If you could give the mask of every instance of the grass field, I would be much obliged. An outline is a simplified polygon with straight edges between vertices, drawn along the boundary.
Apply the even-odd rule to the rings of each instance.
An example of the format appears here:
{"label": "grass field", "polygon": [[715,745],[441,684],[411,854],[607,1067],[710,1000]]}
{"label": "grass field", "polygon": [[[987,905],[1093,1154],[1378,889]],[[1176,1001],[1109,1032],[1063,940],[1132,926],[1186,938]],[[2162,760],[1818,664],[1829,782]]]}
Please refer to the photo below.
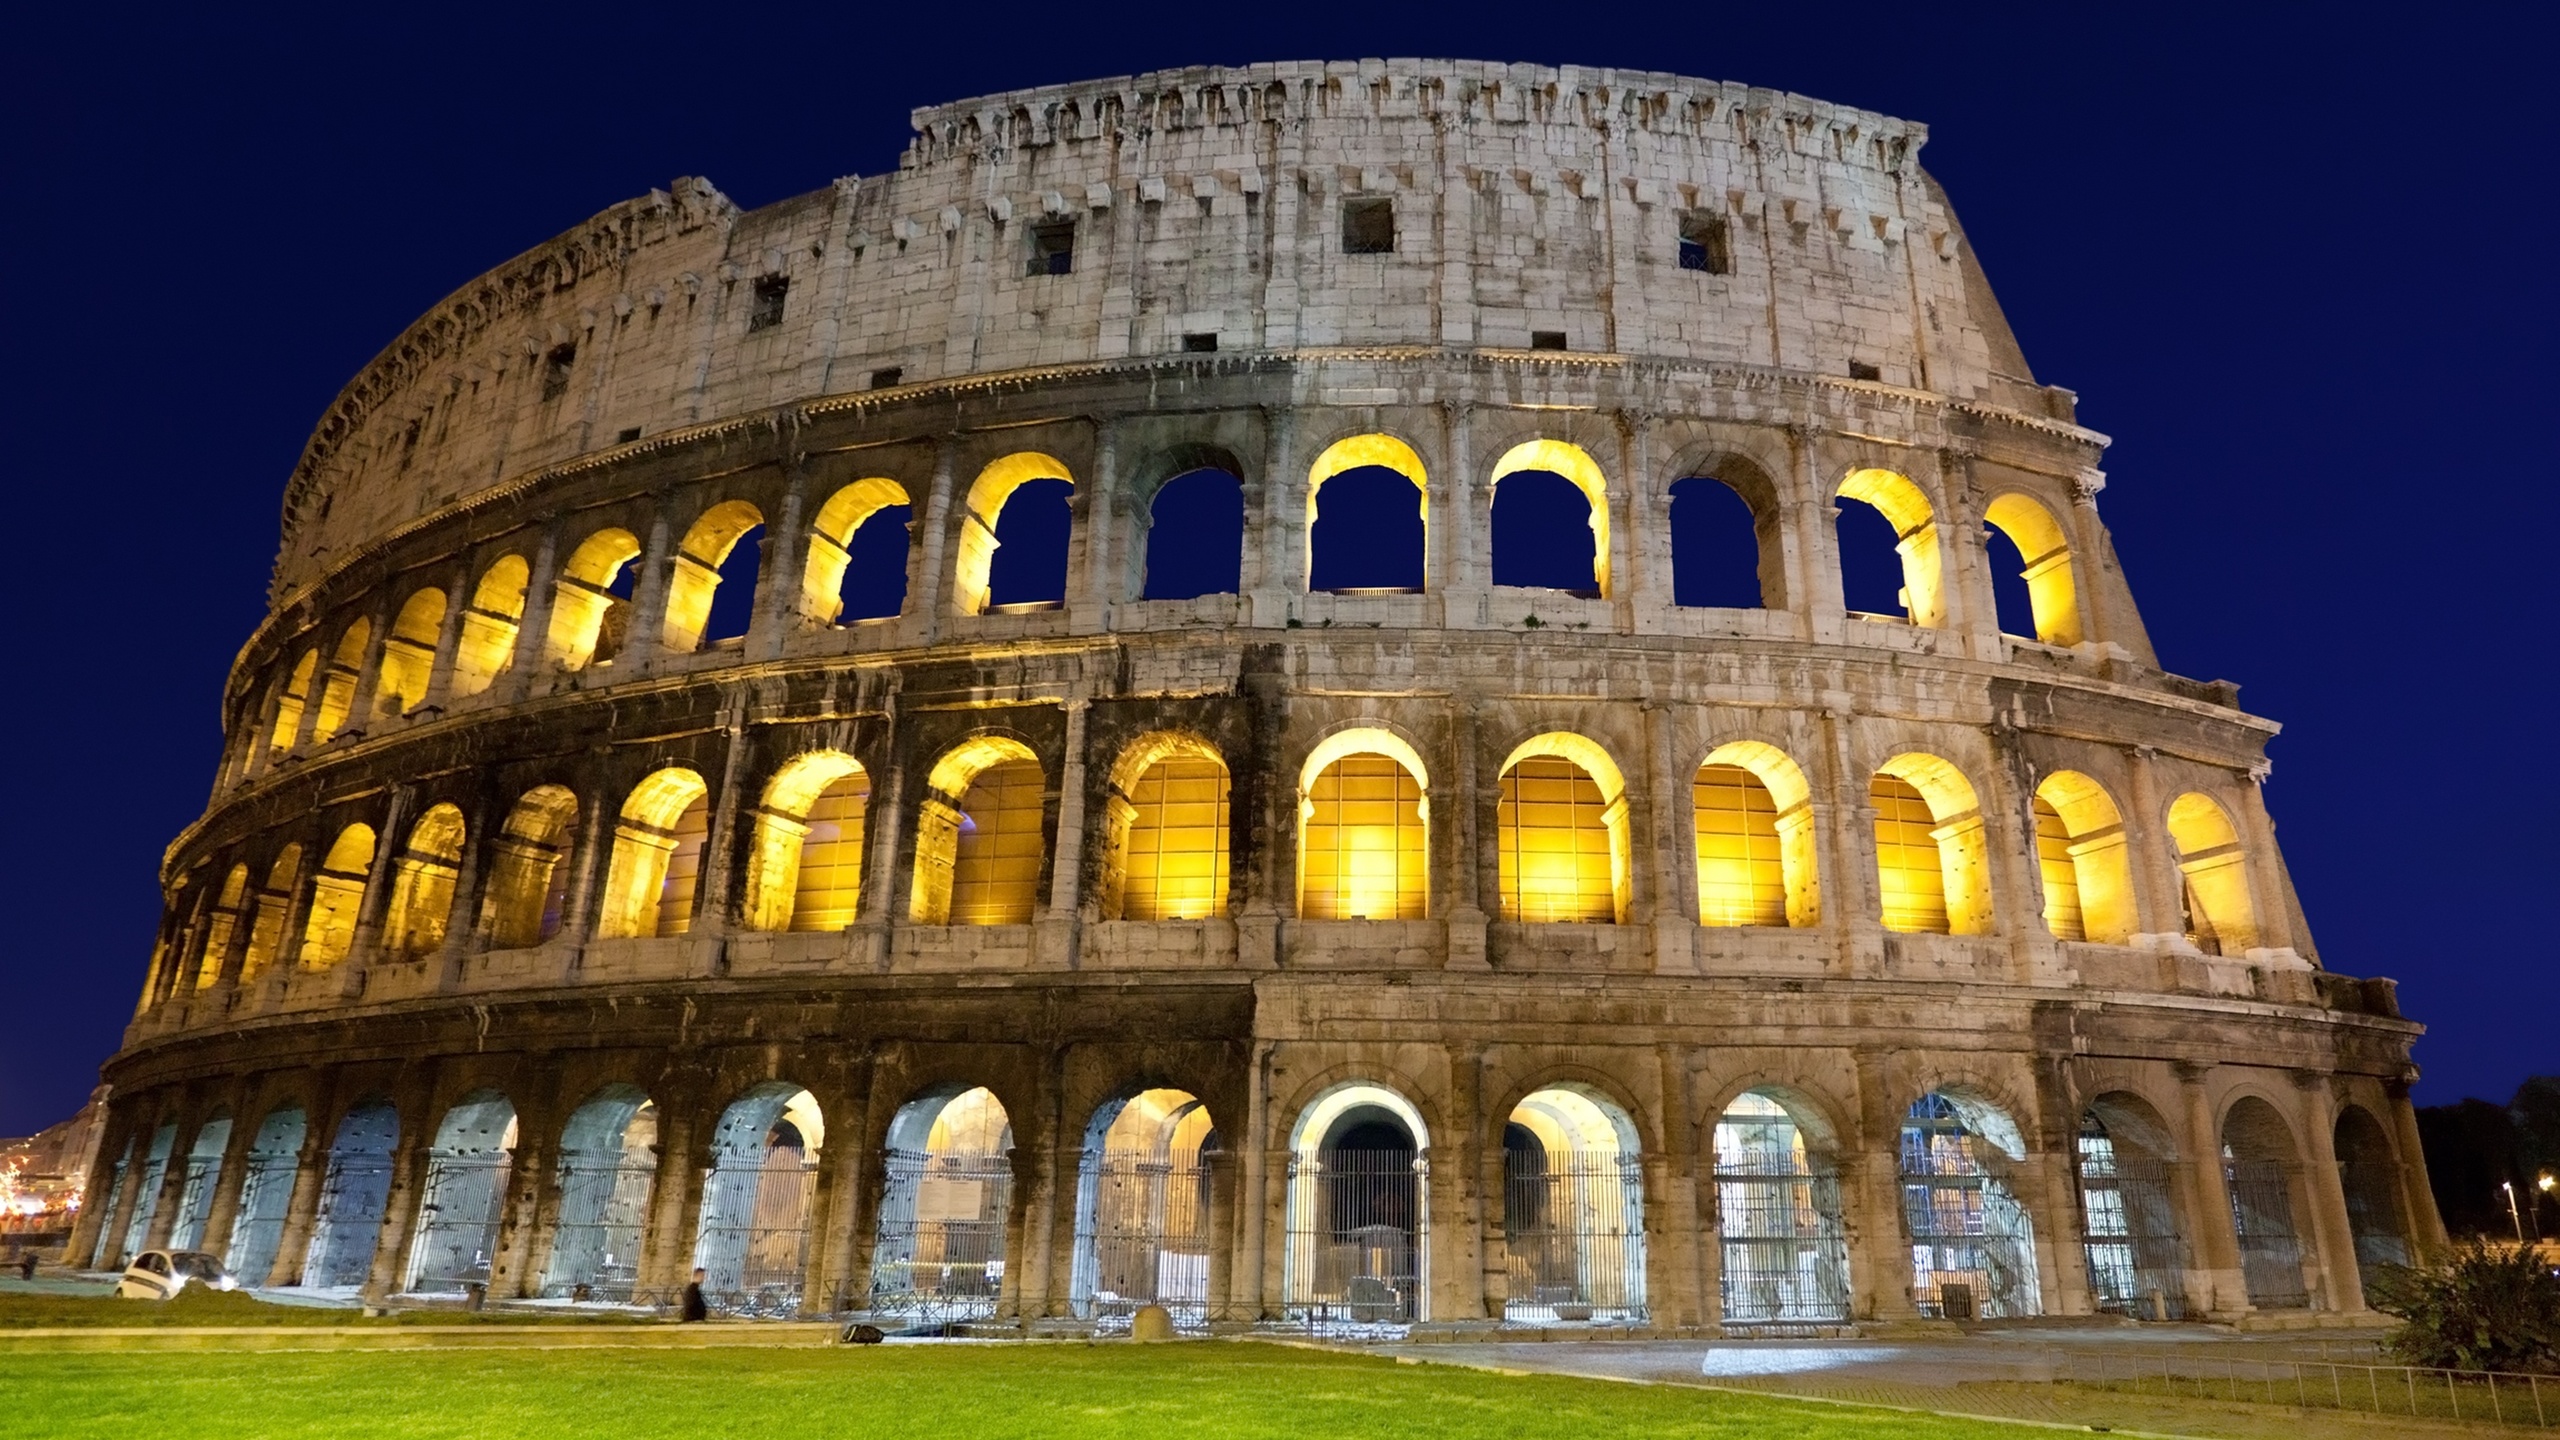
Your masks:
{"label": "grass field", "polygon": [[787,1439],[925,1435],[940,1440],[1025,1436],[1396,1437],[1728,1437],[1752,1440],[1916,1439],[2029,1432],[1970,1421],[1782,1401],[1693,1389],[1492,1373],[1255,1343],[1214,1341],[1168,1345],[956,1344],[803,1349],[288,1352],[261,1354],[0,1352],[0,1436],[76,1440],[92,1437],[255,1437],[259,1440],[454,1437],[494,1440],[607,1437]]}

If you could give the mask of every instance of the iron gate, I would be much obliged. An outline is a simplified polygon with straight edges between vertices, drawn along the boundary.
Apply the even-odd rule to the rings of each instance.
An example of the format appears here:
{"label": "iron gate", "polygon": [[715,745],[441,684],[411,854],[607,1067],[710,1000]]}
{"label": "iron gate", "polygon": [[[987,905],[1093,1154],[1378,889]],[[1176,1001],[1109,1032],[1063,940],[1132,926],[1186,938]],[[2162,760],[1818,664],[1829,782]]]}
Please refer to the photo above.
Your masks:
{"label": "iron gate", "polygon": [[474,1285],[485,1287],[490,1279],[512,1160],[505,1151],[493,1154],[433,1155],[424,1183],[406,1290],[423,1294],[465,1293]]}
{"label": "iron gate", "polygon": [[218,1156],[189,1156],[184,1169],[181,1193],[167,1248],[178,1251],[198,1250],[207,1214],[210,1187],[220,1162]]}
{"label": "iron gate", "polygon": [[1848,1318],[1847,1257],[1837,1178],[1811,1172],[1794,1144],[1745,1144],[1728,1155],[1720,1145],[1716,1181],[1722,1266],[1721,1283],[1722,1318],[1726,1324],[1838,1324]]}
{"label": "iron gate", "polygon": [[696,1263],[707,1271],[704,1283],[707,1300],[724,1312],[769,1317],[793,1316],[799,1311],[806,1270],[807,1228],[818,1173],[796,1147],[777,1147],[770,1155],[787,1157],[780,1163],[714,1169],[708,1172]]}
{"label": "iron gate", "polygon": [[254,1152],[249,1156],[225,1264],[247,1286],[265,1285],[276,1259],[298,1169],[297,1157],[293,1153],[269,1154]]}
{"label": "iron gate", "polygon": [[2176,1205],[2169,1166],[2158,1159],[2120,1154],[2106,1136],[2085,1134],[2080,1138],[2080,1186],[2089,1281],[2097,1309],[2147,1320],[2182,1320],[2188,1313],[2184,1290],[2185,1249],[2176,1224]]}
{"label": "iron gate", "polygon": [[560,1169],[558,1215],[542,1293],[548,1296],[626,1304],[635,1298],[642,1235],[655,1174],[654,1164],[602,1161],[572,1155]]}
{"label": "iron gate", "polygon": [[1400,1324],[1419,1319],[1427,1164],[1412,1150],[1327,1151],[1316,1157],[1293,1155],[1290,1168],[1292,1199],[1289,1242],[1292,1303],[1317,1323]]}
{"label": "iron gate", "polygon": [[1148,1155],[1106,1152],[1080,1176],[1084,1193],[1077,1238],[1076,1294],[1080,1313],[1088,1318],[1122,1317],[1149,1303],[1163,1306],[1179,1324],[1198,1325],[1206,1322],[1209,1296],[1209,1222],[1211,1171],[1205,1163],[1178,1164]]}
{"label": "iron gate", "polygon": [[1508,1284],[1505,1319],[1530,1322],[1639,1320],[1644,1316],[1642,1235],[1640,1213],[1641,1179],[1636,1160],[1615,1153],[1506,1148],[1504,1235]]}
{"label": "iron gate", "polygon": [[333,1156],[323,1184],[303,1285],[318,1288],[356,1288],[367,1281],[390,1187],[392,1166],[389,1155],[373,1153]]}
{"label": "iron gate", "polygon": [[1008,1152],[948,1152],[937,1154],[893,1150],[889,1154],[872,1281],[873,1308],[941,1320],[961,1320],[992,1315],[1002,1289],[1012,1173]]}
{"label": "iron gate", "polygon": [[2306,1308],[2309,1302],[2298,1234],[2295,1230],[2287,1168],[2281,1161],[2226,1159],[2225,1172],[2248,1300],[2254,1307],[2275,1309]]}
{"label": "iron gate", "polygon": [[2001,1318],[2036,1314],[2040,1305],[2030,1223],[2013,1196],[1973,1155],[1974,1138],[1949,1111],[1909,1122],[1902,1131],[1901,1166],[1905,1225],[1911,1245],[1914,1301],[1925,1315],[1943,1318]]}

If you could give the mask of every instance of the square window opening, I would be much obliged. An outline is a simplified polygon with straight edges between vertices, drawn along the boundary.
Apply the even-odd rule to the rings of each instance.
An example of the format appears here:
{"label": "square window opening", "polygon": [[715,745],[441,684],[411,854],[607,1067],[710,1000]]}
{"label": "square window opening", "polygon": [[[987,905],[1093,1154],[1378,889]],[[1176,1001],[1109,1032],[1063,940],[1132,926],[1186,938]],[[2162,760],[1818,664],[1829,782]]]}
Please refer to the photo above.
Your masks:
{"label": "square window opening", "polygon": [[1678,260],[1680,268],[1718,275],[1730,273],[1731,264],[1728,227],[1723,217],[1704,211],[1688,211],[1680,217]]}
{"label": "square window opening", "polygon": [[782,321],[790,282],[787,276],[760,277],[754,284],[748,329],[753,333],[777,327]]}
{"label": "square window opening", "polygon": [[619,431],[617,437],[617,443],[632,443],[642,436],[642,428],[635,426],[625,428]]}
{"label": "square window opening", "polygon": [[1540,330],[1531,332],[1530,345],[1531,350],[1552,351],[1564,351],[1568,349],[1566,333],[1561,331],[1550,331]]}
{"label": "square window opening", "polygon": [[1183,334],[1181,349],[1187,353],[1212,353],[1218,351],[1218,336],[1215,332],[1205,333],[1194,332]]}
{"label": "square window opening", "polygon": [[1394,201],[1387,196],[1347,199],[1342,206],[1343,251],[1347,254],[1391,254],[1395,248]]}
{"label": "square window opening", "polygon": [[1076,225],[1071,219],[1034,224],[1028,228],[1029,250],[1025,273],[1030,276],[1072,274]]}
{"label": "square window opening", "polygon": [[869,388],[874,390],[892,388],[901,383],[902,377],[902,367],[893,366],[873,370],[869,377]]}
{"label": "square window opening", "polygon": [[1881,377],[1880,369],[1877,365],[1853,360],[1848,363],[1849,379],[1861,381],[1879,381]]}

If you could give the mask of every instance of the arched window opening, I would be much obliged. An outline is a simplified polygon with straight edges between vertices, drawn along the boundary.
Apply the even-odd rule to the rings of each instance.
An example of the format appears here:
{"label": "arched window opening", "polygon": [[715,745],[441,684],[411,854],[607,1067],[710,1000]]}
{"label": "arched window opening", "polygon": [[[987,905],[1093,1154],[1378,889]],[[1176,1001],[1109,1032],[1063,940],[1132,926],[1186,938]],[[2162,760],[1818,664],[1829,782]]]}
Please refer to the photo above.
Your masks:
{"label": "arched window opening", "polygon": [[232,1119],[225,1115],[208,1119],[198,1126],[185,1162],[180,1195],[166,1246],[173,1251],[197,1251],[201,1246],[216,1183],[233,1127]]}
{"label": "arched window opening", "polygon": [[1308,590],[1355,595],[1421,593],[1426,581],[1427,476],[1418,455],[1405,443],[1384,435],[1365,435],[1338,441],[1321,454],[1310,471],[1308,502]]}
{"label": "arched window opening", "polygon": [[1382,731],[1353,731],[1330,737],[1308,760],[1301,783],[1298,914],[1307,919],[1409,920],[1427,917],[1427,782],[1418,756],[1394,736]]}
{"label": "arched window opening", "polygon": [[1505,1177],[1502,1233],[1507,1281],[1504,1317],[1510,1324],[1642,1323],[1646,1316],[1642,1175],[1636,1129],[1623,1109],[1595,1093],[1570,1086],[1532,1092],[1513,1109],[1505,1126]]}
{"label": "arched window opening", "polygon": [[1585,450],[1566,442],[1539,438],[1513,447],[1496,463],[1487,482],[1491,498],[1491,578],[1495,585],[1553,589],[1595,599],[1610,594],[1609,507],[1605,476]]}
{"label": "arched window opening", "polygon": [[800,1311],[806,1282],[809,1220],[826,1128],[815,1096],[785,1080],[760,1085],[725,1110],[713,1137],[713,1164],[705,1181],[693,1265],[706,1271],[704,1290],[709,1303],[723,1312],[765,1318],[794,1318]]}
{"label": "arched window opening", "polygon": [[744,636],[751,616],[761,555],[764,518],[752,504],[733,500],[714,505],[697,519],[680,542],[671,561],[662,638],[669,653],[692,653],[704,644]]}
{"label": "arched window opening", "polygon": [[526,793],[513,805],[492,848],[491,871],[483,906],[483,924],[488,928],[493,949],[525,948],[553,938],[562,927],[579,807],[576,796],[564,787],[547,784]]}
{"label": "arched window opening", "polygon": [[220,973],[250,902],[248,894],[249,869],[245,864],[234,864],[218,894],[198,953],[193,988],[199,991],[213,988],[220,980]]}
{"label": "arched window opening", "polygon": [[2259,945],[2244,852],[2228,815],[2216,802],[2199,793],[2181,794],[2170,807],[2167,826],[2177,849],[2183,881],[2181,899],[2186,937],[2206,954],[2239,955]]}
{"label": "arched window opening", "polygon": [[683,935],[689,931],[702,852],[708,829],[707,785],[698,774],[680,767],[657,771],[636,785],[622,808],[609,865],[599,931],[604,938],[657,938]]}
{"label": "arched window opening", "polygon": [[1221,469],[1196,469],[1173,477],[1157,491],[1150,505],[1142,599],[1179,600],[1240,592],[1245,503],[1240,477]]}
{"label": "arched window opening", "polygon": [[269,742],[269,751],[279,753],[292,749],[298,737],[318,658],[318,649],[310,648],[302,652],[282,684],[277,700],[274,723]]}
{"label": "arched window opening", "polygon": [[337,1129],[327,1161],[312,1234],[303,1263],[300,1284],[313,1289],[352,1291],[367,1283],[389,1193],[399,1126],[398,1111],[386,1101],[369,1101],[350,1110]]}
{"label": "arched window opening", "polygon": [[776,773],[757,813],[744,902],[748,926],[759,930],[816,933],[842,930],[855,920],[861,891],[864,836],[870,779],[852,756],[828,749],[798,756]]}
{"label": "arched window opening", "polygon": [[2010,1318],[2041,1313],[2032,1224],[2008,1181],[2013,1166],[2025,1159],[2024,1143],[2013,1120],[1989,1104],[1945,1092],[1931,1092],[1913,1104],[1901,1129],[1899,1151],[1904,1220],[1911,1249],[1911,1296],[1920,1310],[1935,1319]]}
{"label": "arched window opening", "polygon": [[1035,911],[1044,856],[1045,774],[1027,746],[1005,737],[981,736],[954,749],[938,762],[928,781],[928,794],[920,810],[909,916],[918,924],[996,925],[1029,923]]}
{"label": "arched window opening", "polygon": [[1836,536],[1842,571],[1844,601],[1850,613],[1874,619],[1904,620],[1914,625],[1937,628],[1945,622],[1941,592],[1942,559],[1934,513],[1925,495],[1909,479],[1889,471],[1869,469],[1852,472],[1838,488]]}
{"label": "arched window opening", "polygon": [[516,1112],[508,1099],[484,1090],[468,1096],[448,1110],[430,1148],[404,1289],[415,1294],[461,1294],[489,1284],[518,1133]]}
{"label": "arched window opening", "polygon": [[173,1121],[163,1121],[154,1131],[144,1155],[135,1198],[121,1242],[119,1266],[142,1250],[162,1194],[175,1143],[176,1127]]}
{"label": "arched window opening", "polygon": [[1078,1204],[1070,1303],[1078,1317],[1100,1321],[1109,1332],[1119,1332],[1139,1307],[1163,1305],[1183,1329],[1206,1327],[1210,1294],[1211,1157],[1219,1145],[1208,1111],[1197,1098],[1181,1090],[1152,1089],[1098,1108],[1087,1127],[1078,1174]]}
{"label": "arched window opening", "polygon": [[639,542],[628,530],[609,528],[589,536],[572,553],[555,586],[547,649],[551,662],[571,672],[610,661],[620,653],[629,633],[635,560],[642,554]]}
{"label": "arched window opening", "polygon": [[451,690],[457,698],[481,694],[513,663],[529,582],[529,567],[522,557],[508,553],[484,569],[462,618],[453,667]]}
{"label": "arched window opening", "polygon": [[1987,934],[1993,929],[1984,830],[1971,784],[1949,763],[1930,755],[1906,754],[1888,761],[1871,779],[1869,797],[1874,814],[1881,917],[1886,929],[1900,933]]}
{"label": "arched window opening", "polygon": [[244,988],[259,978],[274,963],[282,946],[287,915],[298,879],[302,852],[300,844],[287,844],[270,867],[267,882],[254,901],[250,939],[244,955],[240,984]]}
{"label": "arched window opening", "polygon": [[1072,476],[1063,464],[1044,454],[1025,452],[1001,458],[987,466],[974,481],[966,497],[954,577],[954,608],[962,615],[1055,608],[1063,603],[1071,521]]}
{"label": "arched window opening", "polygon": [[1629,900],[1626,804],[1622,777],[1599,746],[1579,736],[1551,733],[1524,743],[1507,762],[1500,778],[1497,807],[1499,893],[1502,918],[1515,922],[1617,923],[1625,917]]}
{"label": "arched window opening", "polygon": [[2178,1222],[2179,1207],[2171,1165],[2175,1152],[2168,1128],[2150,1106],[2129,1094],[2102,1095],[2083,1115],[2077,1141],[2077,1173],[2086,1263],[2093,1300],[2100,1311],[2151,1321],[2182,1320],[2189,1315],[2182,1279],[2189,1260]]}
{"label": "arched window opening", "polygon": [[440,804],[425,812],[411,829],[407,846],[395,865],[384,950],[395,959],[416,960],[432,954],[443,947],[465,838],[465,821],[460,809],[450,804]]}
{"label": "arched window opening", "polygon": [[2402,1171],[2386,1133],[2374,1116],[2360,1105],[2343,1106],[2334,1129],[2334,1141],[2348,1223],[2368,1304],[2374,1300],[2376,1282],[2383,1267],[2411,1265],[2414,1259],[2401,1195]]}
{"label": "arched window opening", "polygon": [[344,827],[325,856],[315,880],[298,964],[306,971],[326,970],[347,959],[362,910],[376,843],[375,833],[369,826],[359,823]]}
{"label": "arched window opening", "polygon": [[253,1137],[245,1159],[242,1183],[224,1256],[224,1266],[250,1287],[269,1284],[275,1268],[308,1127],[305,1114],[299,1107],[284,1107],[268,1114]]}
{"label": "arched window opening", "polygon": [[106,1217],[99,1226],[95,1245],[89,1256],[89,1269],[105,1270],[122,1261],[118,1232],[112,1222],[127,1193],[134,1157],[135,1137],[128,1136],[124,1147],[113,1164],[101,1214]]}
{"label": "arched window opening", "polygon": [[1377,1085],[1348,1084],[1329,1090],[1303,1111],[1292,1132],[1285,1255],[1285,1304],[1320,1330],[1339,1325],[1407,1324],[1427,1318],[1428,1136],[1420,1116],[1403,1096]]}
{"label": "arched window opening", "polygon": [[978,1088],[923,1097],[900,1108],[890,1126],[873,1266],[872,1309],[935,1321],[967,1320],[992,1314],[1001,1290],[1007,1256],[1014,1136],[1004,1107],[990,1089]]}
{"label": "arched window opening", "polygon": [[378,712],[393,716],[406,715],[426,700],[448,601],[442,589],[426,588],[413,593],[402,606],[387,637],[378,672],[376,706]]}
{"label": "arched window opening", "polygon": [[1762,579],[1763,543],[1756,514],[1740,493],[1724,481],[1706,475],[1680,479],[1670,487],[1669,521],[1675,606],[1749,609],[1769,606],[1769,588]]}
{"label": "arched window opening", "polygon": [[635,1297],[642,1242],[657,1169],[658,1114],[648,1096],[633,1086],[613,1084],[581,1105],[564,1127],[557,1178],[557,1219],[541,1292],[546,1297],[629,1304]]}
{"label": "arched window opening", "polygon": [[1820,893],[1809,787],[1799,767],[1777,748],[1758,741],[1735,741],[1716,747],[1693,778],[1693,816],[1701,924],[1712,927],[1757,926],[1807,927],[1820,923]]}
{"label": "arched window opening", "polygon": [[335,736],[345,724],[351,712],[365,655],[370,641],[370,621],[358,620],[343,632],[322,675],[318,706],[312,729],[312,744],[322,744]]}
{"label": "arched window opening", "polygon": [[1109,832],[1116,839],[1104,861],[1102,911],[1109,918],[1138,921],[1198,920],[1224,914],[1228,903],[1230,856],[1229,773],[1217,751],[1193,737],[1167,735],[1133,745],[1116,768],[1107,804]]}
{"label": "arched window opening", "polygon": [[2292,1133],[2272,1104],[2246,1095],[2234,1104],[2223,1120],[2221,1155],[2248,1303],[2256,1309],[2304,1309],[2311,1304],[2296,1218],[2295,1187],[2299,1168]]}
{"label": "arched window opening", "polygon": [[1836,1153],[1814,1139],[1829,1132],[1801,1124],[1786,1103],[1770,1092],[1754,1090],[1736,1097],[1719,1118],[1715,1131],[1716,1220],[1721,1248],[1721,1320],[1726,1325],[1840,1324],[1849,1316],[1847,1252]]}
{"label": "arched window opening", "polygon": [[2138,926],[2125,833],[2115,802],[2098,783],[2076,772],[2062,771],[2048,776],[2038,787],[2033,800],[2046,926],[2057,939],[2126,944]]}
{"label": "arched window opening", "polygon": [[1991,566],[2000,627],[2006,633],[2028,636],[2056,647],[2078,645],[2083,638],[2070,547],[2062,528],[2039,502],[2012,492],[1995,498],[1986,509]]}
{"label": "arched window opening", "polygon": [[912,508],[906,489],[888,478],[865,478],[839,489],[820,509],[809,538],[802,601],[804,615],[821,624],[851,624],[866,620],[894,618],[904,610]]}

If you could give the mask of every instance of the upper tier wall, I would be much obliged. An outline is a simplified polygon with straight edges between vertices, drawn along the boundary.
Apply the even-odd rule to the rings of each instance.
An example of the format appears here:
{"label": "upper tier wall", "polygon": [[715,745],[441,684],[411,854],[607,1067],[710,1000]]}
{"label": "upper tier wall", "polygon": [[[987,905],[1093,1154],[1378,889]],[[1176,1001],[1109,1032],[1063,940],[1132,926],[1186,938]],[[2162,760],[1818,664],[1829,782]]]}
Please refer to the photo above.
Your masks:
{"label": "upper tier wall", "polygon": [[[472,282],[416,323],[350,383],[317,426],[287,490],[274,598],[290,595],[391,529],[484,488],[616,441],[831,392],[1182,349],[1185,336],[1214,335],[1221,351],[1381,344],[1527,348],[1538,331],[1560,332],[1569,348],[1842,374],[2068,419],[2068,395],[2036,388],[1941,193],[1916,165],[1922,126],[1777,92],[1660,74],[1437,61],[1366,62],[1187,70],[1008,94],[915,112],[916,135],[896,174],[855,180],[748,212],[693,178],[616,207]],[[1345,254],[1341,199],[1390,196],[1396,213],[1392,254]],[[1721,275],[1678,265],[1682,216],[1720,218],[1731,262]],[[1076,222],[1072,273],[1028,274],[1033,222]]]}

